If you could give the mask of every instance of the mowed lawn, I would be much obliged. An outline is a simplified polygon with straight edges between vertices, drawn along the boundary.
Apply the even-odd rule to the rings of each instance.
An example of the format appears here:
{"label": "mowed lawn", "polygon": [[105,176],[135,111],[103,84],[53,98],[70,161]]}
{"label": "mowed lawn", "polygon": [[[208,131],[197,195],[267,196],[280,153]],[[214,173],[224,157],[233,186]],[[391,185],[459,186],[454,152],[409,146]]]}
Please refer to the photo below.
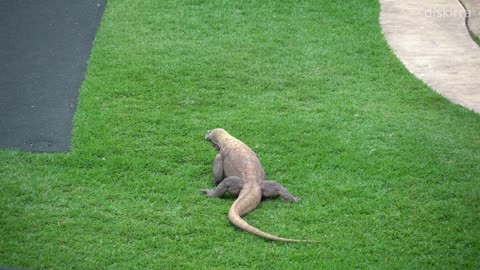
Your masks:
{"label": "mowed lawn", "polygon": [[[110,0],[96,39],[74,121],[73,151],[65,154],[35,154],[0,150],[0,267],[40,269],[403,269],[480,269],[480,116],[446,100],[409,73],[392,53],[384,40],[378,21],[379,3],[373,0],[327,1],[204,1]],[[199,189],[212,187],[211,166],[216,150],[204,140],[205,131],[222,126],[257,152],[269,179],[277,180],[304,200],[293,204],[277,200],[267,200],[245,218],[250,224],[272,234],[290,238],[320,240],[320,243],[280,243],[267,241],[236,229],[229,224],[226,215],[234,198],[209,199],[199,193]]]}

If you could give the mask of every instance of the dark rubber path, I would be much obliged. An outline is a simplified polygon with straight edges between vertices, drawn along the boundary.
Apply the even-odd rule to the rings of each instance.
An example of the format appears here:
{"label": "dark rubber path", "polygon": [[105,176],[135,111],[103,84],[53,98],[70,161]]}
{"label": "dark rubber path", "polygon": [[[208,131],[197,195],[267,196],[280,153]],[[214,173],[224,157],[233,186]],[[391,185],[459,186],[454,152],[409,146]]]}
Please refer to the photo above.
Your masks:
{"label": "dark rubber path", "polygon": [[105,7],[105,0],[0,0],[0,148],[16,149],[34,152],[65,152],[70,150],[71,142],[72,119],[76,108],[78,92],[84,78],[88,60],[94,37]]}

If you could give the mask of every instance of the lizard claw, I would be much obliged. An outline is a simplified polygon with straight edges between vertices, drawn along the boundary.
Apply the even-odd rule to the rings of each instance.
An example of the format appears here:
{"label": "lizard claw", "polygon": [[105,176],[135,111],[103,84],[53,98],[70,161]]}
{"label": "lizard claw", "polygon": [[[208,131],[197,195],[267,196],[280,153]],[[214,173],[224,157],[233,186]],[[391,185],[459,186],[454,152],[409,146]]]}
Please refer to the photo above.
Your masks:
{"label": "lizard claw", "polygon": [[294,197],[288,200],[287,201],[292,203],[297,202],[303,200],[303,197]]}
{"label": "lizard claw", "polygon": [[297,202],[303,200],[303,197],[295,197],[295,201],[293,202]]}
{"label": "lizard claw", "polygon": [[209,197],[211,197],[213,194],[213,190],[206,189],[202,189],[201,188],[200,193],[207,195]]}

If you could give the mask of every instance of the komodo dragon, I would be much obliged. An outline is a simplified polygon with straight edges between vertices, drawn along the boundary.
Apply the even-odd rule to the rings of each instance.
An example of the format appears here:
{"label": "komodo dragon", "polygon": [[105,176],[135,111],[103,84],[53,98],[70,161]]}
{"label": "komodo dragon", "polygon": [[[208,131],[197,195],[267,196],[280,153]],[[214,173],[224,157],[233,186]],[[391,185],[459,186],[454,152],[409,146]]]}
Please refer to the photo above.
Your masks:
{"label": "komodo dragon", "polygon": [[231,135],[223,129],[219,128],[207,132],[205,139],[211,142],[218,152],[213,163],[213,182],[217,186],[215,190],[203,189],[200,191],[210,197],[221,197],[227,192],[238,197],[231,207],[228,214],[228,218],[232,224],[241,229],[258,236],[271,240],[289,242],[315,242],[317,241],[289,239],[275,236],[264,232],[250,225],[245,221],[241,217],[254,210],[258,205],[263,197],[267,198],[278,196],[287,201],[296,202],[299,198],[292,196],[285,187],[274,181],[269,181],[265,180],[265,172],[256,154],[245,144]]}

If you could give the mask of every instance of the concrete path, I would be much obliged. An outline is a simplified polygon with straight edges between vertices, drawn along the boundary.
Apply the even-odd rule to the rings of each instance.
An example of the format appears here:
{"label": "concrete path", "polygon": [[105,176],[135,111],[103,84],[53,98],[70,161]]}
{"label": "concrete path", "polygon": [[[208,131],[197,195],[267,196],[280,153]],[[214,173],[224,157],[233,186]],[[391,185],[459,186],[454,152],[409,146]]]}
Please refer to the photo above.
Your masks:
{"label": "concrete path", "polygon": [[[442,95],[454,102],[480,113],[480,47],[472,39],[466,27],[465,20],[466,11],[458,0],[380,0],[381,6],[380,22],[385,36],[389,44],[395,53],[407,68],[412,73]],[[472,10],[470,14],[480,15],[480,10]]]}
{"label": "concrete path", "polygon": [[459,1],[461,2],[468,13],[467,21],[467,25],[469,29],[472,33],[478,37],[480,37],[480,0],[463,0]]}

